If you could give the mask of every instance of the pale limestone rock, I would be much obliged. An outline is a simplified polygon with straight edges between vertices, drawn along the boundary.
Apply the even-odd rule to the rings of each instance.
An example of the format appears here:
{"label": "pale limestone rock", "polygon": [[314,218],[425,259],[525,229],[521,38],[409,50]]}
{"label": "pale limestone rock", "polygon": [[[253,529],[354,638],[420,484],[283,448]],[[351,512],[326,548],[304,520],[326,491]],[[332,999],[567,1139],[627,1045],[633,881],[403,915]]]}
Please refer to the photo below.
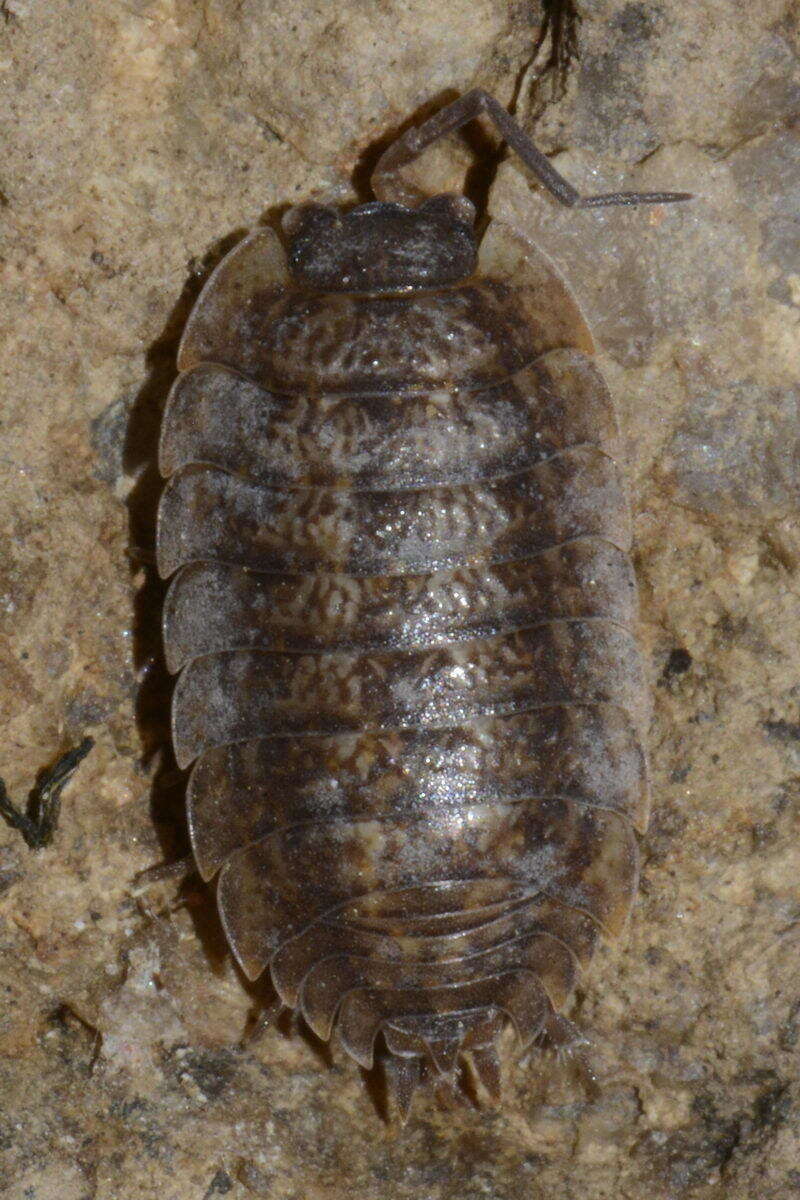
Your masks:
{"label": "pale limestone rock", "polygon": [[[0,364],[0,773],[19,799],[41,766],[89,731],[98,744],[64,793],[62,826],[53,847],[35,855],[0,826],[0,1168],[13,1200],[176,1200],[191,1196],[388,1200],[630,1196],[784,1200],[800,1187],[797,823],[800,800],[798,434],[799,193],[797,20],[786,2],[585,3],[581,57],[559,102],[523,89],[520,111],[564,173],[581,189],[685,187],[698,197],[683,208],[574,213],[557,210],[511,160],[501,166],[489,207],[514,219],[558,262],[591,320],[619,408],[637,518],[644,637],[655,687],[653,824],[644,842],[643,889],[625,944],[604,951],[574,1006],[602,1087],[593,1096],[564,1063],[535,1059],[511,1076],[501,1111],[416,1112],[404,1134],[380,1125],[371,1092],[344,1057],[285,1022],[249,1049],[236,1045],[260,991],[245,988],[227,962],[212,907],[191,884],[178,911],[167,889],[145,897],[132,884],[137,870],[185,851],[180,780],[165,756],[166,686],[159,660],[158,591],[147,579],[157,481],[153,460],[158,422],[187,308],[211,262],[246,229],[291,203],[322,194],[353,196],[352,173],[362,154],[431,99],[481,83],[507,102],[532,53],[540,7],[492,0],[279,4],[271,0],[47,0],[0,2],[0,322],[5,338]],[[468,155],[443,148],[423,170],[458,181]]]}

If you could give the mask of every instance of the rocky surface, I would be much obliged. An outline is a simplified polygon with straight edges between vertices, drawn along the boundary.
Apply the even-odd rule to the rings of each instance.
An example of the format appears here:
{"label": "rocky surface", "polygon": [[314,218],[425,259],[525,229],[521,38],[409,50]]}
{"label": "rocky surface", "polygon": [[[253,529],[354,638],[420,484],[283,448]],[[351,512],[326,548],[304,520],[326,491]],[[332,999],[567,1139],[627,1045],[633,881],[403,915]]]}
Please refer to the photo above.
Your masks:
{"label": "rocky surface", "polygon": [[[347,0],[290,5],[253,0],[4,1],[0,6],[0,325],[3,329],[0,471],[0,773],[19,800],[42,766],[89,733],[97,743],[65,791],[61,827],[52,847],[33,854],[10,828],[0,827],[0,1191],[11,1200],[175,1200],[219,1196],[314,1200],[515,1200],[519,1197],[786,1198],[800,1193],[800,888],[800,556],[797,371],[800,282],[797,8],[785,1],[677,0],[670,4],[597,0],[584,6],[581,56],[560,99],[528,72],[541,14],[537,5],[493,0]],[[508,102],[522,77],[519,111],[564,173],[582,189],[685,187],[699,197],[684,207],[566,214],[539,196],[512,160],[500,166],[489,202],[550,248],[592,320],[619,406],[636,514],[644,635],[657,703],[652,733],[655,815],[643,847],[642,893],[626,940],[603,951],[571,1013],[590,1037],[596,1092],[568,1064],[537,1058],[512,1069],[502,1109],[438,1112],[420,1105],[404,1131],[381,1120],[380,1084],[287,1022],[244,1049],[237,1042],[259,1000],[230,966],[209,899],[194,883],[136,887],[137,871],[185,853],[180,779],[164,749],[166,682],[158,651],[158,590],[151,573],[155,438],[181,324],[208,266],[247,228],[301,197],[350,194],[377,142],[427,102],[480,83]],[[456,151],[440,160],[457,175],[466,157]],[[486,163],[493,142],[470,139]]]}

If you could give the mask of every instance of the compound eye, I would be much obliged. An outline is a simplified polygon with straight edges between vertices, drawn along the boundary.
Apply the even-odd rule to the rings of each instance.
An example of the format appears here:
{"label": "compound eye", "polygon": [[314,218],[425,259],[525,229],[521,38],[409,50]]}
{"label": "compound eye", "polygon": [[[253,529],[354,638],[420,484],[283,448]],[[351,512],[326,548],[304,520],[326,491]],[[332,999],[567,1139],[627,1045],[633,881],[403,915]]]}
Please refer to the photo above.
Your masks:
{"label": "compound eye", "polygon": [[281,217],[281,227],[286,237],[291,241],[302,233],[320,229],[335,224],[339,218],[337,210],[327,205],[309,203],[289,208]]}
{"label": "compound eye", "polygon": [[441,213],[451,219],[456,220],[471,227],[475,223],[476,211],[475,207],[469,199],[462,195],[448,193],[433,197],[425,201],[420,207],[418,211],[423,212]]}

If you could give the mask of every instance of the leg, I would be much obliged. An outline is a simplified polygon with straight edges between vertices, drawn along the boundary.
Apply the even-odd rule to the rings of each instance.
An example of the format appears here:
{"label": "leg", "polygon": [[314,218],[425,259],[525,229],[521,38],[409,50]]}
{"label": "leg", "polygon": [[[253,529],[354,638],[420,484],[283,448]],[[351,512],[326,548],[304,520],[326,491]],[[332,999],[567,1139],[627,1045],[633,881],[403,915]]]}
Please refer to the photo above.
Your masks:
{"label": "leg", "polygon": [[589,1041],[572,1022],[553,1012],[546,1022],[540,1038],[541,1049],[554,1051],[558,1058],[571,1060],[577,1069],[579,1077],[589,1098],[596,1099],[599,1095],[601,1090],[587,1051]]}
{"label": "leg", "polygon": [[26,843],[32,849],[41,849],[51,843],[59,817],[61,793],[77,767],[93,747],[94,741],[88,736],[75,748],[62,755],[52,767],[41,772],[31,793],[25,810],[16,806],[8,796],[5,783],[0,779],[0,815],[9,825],[18,830]]}
{"label": "leg", "polygon": [[157,864],[139,871],[134,877],[131,890],[133,895],[141,895],[161,883],[170,881],[174,879],[179,880],[182,884],[189,880],[197,872],[193,857],[189,855],[169,862]]}
{"label": "leg", "polygon": [[272,1027],[283,1012],[288,1010],[279,998],[275,997],[260,1009],[255,1019],[244,1032],[239,1042],[239,1048],[245,1049],[260,1038],[268,1029]]}
{"label": "leg", "polygon": [[488,116],[511,148],[546,189],[562,204],[569,207],[585,208],[615,205],[660,204],[690,199],[690,194],[669,192],[659,193],[624,192],[583,197],[560,175],[507,111],[487,93],[480,89],[474,89],[443,109],[421,125],[410,129],[388,147],[379,160],[373,173],[371,183],[375,198],[414,205],[427,197],[403,181],[398,172],[433,143],[483,114]]}

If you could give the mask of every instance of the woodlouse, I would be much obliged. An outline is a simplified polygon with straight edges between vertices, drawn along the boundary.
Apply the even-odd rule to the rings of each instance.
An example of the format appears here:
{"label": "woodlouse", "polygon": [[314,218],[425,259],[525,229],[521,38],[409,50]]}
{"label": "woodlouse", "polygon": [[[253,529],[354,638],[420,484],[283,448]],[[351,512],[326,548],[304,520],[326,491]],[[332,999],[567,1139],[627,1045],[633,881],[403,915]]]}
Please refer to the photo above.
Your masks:
{"label": "woodlouse", "polygon": [[616,430],[611,398],[591,359],[592,339],[569,289],[549,262],[512,228],[494,221],[477,244],[471,203],[458,195],[420,196],[403,177],[403,168],[428,144],[485,112],[543,185],[562,203],[579,207],[677,201],[677,193],[579,197],[493,99],[475,90],[404,135],[383,154],[372,179],[376,200],[346,212],[314,204],[290,211],[284,225],[288,248],[266,227],[245,237],[212,274],[187,324],[162,433],[159,464],[167,477],[158,528],[159,570],[172,579],[165,606],[164,636],[169,669],[179,673],[173,703],[173,737],[178,764],[193,767],[188,790],[189,825],[198,869],[207,881],[219,872],[218,901],[231,950],[250,979],[269,968],[276,991],[324,1039],[336,1031],[354,1060],[368,1067],[382,1033],[389,1078],[404,1113],[421,1081],[450,1084],[463,1054],[492,1096],[499,1094],[498,1034],[510,1019],[524,1047],[537,1039],[563,1046],[575,1033],[559,1015],[600,934],[616,935],[628,914],[638,879],[634,830],[647,824],[647,773],[642,741],[649,702],[634,638],[635,582],[629,558],[630,522],[618,469],[608,452]]}

